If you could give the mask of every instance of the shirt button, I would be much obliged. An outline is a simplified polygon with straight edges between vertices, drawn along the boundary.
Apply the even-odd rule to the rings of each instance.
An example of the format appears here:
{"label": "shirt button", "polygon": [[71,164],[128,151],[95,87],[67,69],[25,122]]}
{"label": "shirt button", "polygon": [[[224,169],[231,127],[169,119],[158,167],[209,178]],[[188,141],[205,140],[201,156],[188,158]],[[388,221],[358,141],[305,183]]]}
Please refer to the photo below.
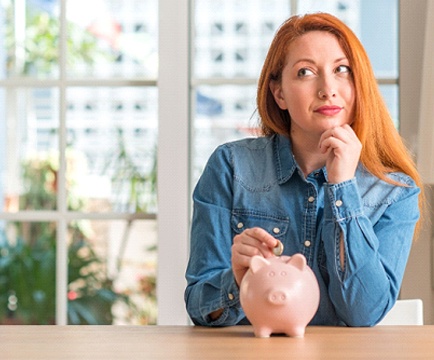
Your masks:
{"label": "shirt button", "polygon": [[342,206],[343,203],[342,200],[337,200],[335,203],[336,206],[338,207]]}
{"label": "shirt button", "polygon": [[308,200],[310,203],[314,202],[315,198],[312,196],[311,195],[308,199]]}
{"label": "shirt button", "polygon": [[311,245],[311,241],[309,240],[305,240],[304,244],[306,248],[307,247],[310,247]]}
{"label": "shirt button", "polygon": [[240,221],[237,225],[238,230],[239,229],[243,228],[244,224],[241,222]]}
{"label": "shirt button", "polygon": [[234,301],[235,296],[231,293],[228,294],[228,299],[232,301],[233,299]]}
{"label": "shirt button", "polygon": [[274,230],[272,230],[274,234],[279,234],[280,233],[280,229],[276,227],[274,228],[272,229]]}

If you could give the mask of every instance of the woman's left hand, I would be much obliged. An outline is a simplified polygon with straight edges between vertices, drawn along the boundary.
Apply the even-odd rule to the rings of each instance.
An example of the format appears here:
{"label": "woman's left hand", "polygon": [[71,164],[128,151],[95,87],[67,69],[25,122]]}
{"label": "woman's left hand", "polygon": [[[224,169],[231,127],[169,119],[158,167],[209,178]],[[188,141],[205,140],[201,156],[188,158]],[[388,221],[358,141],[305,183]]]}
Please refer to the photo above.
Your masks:
{"label": "woman's left hand", "polygon": [[320,149],[323,154],[327,153],[326,166],[328,178],[328,182],[334,184],[349,180],[353,178],[359,161],[362,148],[362,145],[357,136],[349,124],[347,124],[342,126],[327,130],[323,133],[320,139],[319,144]]}

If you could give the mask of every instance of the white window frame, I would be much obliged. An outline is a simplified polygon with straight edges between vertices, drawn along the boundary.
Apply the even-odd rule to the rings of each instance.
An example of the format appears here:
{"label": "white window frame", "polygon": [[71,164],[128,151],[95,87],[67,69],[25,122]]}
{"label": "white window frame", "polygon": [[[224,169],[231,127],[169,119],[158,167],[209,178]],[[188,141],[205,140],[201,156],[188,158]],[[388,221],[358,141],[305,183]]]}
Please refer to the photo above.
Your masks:
{"label": "white window frame", "polygon": [[56,325],[67,325],[67,319],[68,301],[67,297],[68,285],[68,225],[71,221],[80,219],[101,220],[156,220],[156,214],[134,213],[119,213],[115,212],[95,213],[74,212],[68,211],[67,203],[66,176],[66,160],[65,156],[67,128],[66,123],[66,112],[67,104],[66,97],[67,89],[73,87],[142,87],[157,86],[157,80],[125,79],[94,80],[82,79],[66,79],[66,43],[67,39],[66,26],[66,0],[59,0],[60,9],[59,50],[59,79],[45,80],[30,78],[16,78],[0,80],[0,86],[10,91],[20,87],[28,88],[47,87],[52,87],[57,89],[59,93],[59,148],[58,192],[57,197],[57,210],[49,211],[38,211],[0,212],[0,219],[11,221],[38,222],[56,222]]}
{"label": "white window frame", "polygon": [[158,82],[159,104],[158,172],[158,264],[157,281],[158,325],[181,325],[189,323],[183,299],[186,284],[184,274],[187,263],[189,218],[190,172],[190,158],[189,154],[190,140],[190,89],[189,85],[190,77],[189,65],[190,13],[189,0],[159,0],[159,69]]}

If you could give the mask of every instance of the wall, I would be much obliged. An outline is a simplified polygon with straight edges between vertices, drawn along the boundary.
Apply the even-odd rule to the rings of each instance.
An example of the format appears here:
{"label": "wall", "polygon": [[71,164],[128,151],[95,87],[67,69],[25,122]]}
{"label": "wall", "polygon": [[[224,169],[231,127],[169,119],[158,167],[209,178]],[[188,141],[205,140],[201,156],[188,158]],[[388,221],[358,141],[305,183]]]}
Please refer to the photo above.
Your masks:
{"label": "wall", "polygon": [[[414,1],[410,0],[400,0],[400,7],[400,89],[400,131],[412,151],[416,152],[417,148],[418,128],[417,124],[420,116],[420,107],[423,61],[423,53],[425,24],[427,5],[427,0]],[[426,185],[427,209],[419,238],[414,242],[400,294],[402,299],[419,298],[424,301],[424,324],[434,324],[434,299],[432,262],[433,258],[432,251],[432,222],[433,214],[432,210],[434,199],[432,187]]]}
{"label": "wall", "polygon": [[[424,324],[434,324],[434,295],[433,288],[432,265],[432,209],[426,212],[426,217],[423,223],[421,232],[419,238],[415,240],[405,274],[400,297],[404,299],[419,298],[423,300],[424,306]],[[433,199],[433,188],[426,186],[426,194],[429,205],[432,207]]]}

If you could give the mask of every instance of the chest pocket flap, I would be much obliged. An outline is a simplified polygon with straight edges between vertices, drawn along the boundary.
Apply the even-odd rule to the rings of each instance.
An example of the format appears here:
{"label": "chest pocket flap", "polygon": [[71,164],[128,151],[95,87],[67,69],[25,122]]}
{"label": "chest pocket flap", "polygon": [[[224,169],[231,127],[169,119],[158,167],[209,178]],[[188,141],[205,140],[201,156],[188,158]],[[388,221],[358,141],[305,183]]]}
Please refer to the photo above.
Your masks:
{"label": "chest pocket flap", "polygon": [[258,227],[264,229],[274,237],[277,238],[283,238],[288,230],[289,222],[289,218],[284,216],[271,216],[268,214],[262,214],[258,212],[249,212],[233,211],[231,218],[231,226],[234,232],[238,234],[249,228]]}

